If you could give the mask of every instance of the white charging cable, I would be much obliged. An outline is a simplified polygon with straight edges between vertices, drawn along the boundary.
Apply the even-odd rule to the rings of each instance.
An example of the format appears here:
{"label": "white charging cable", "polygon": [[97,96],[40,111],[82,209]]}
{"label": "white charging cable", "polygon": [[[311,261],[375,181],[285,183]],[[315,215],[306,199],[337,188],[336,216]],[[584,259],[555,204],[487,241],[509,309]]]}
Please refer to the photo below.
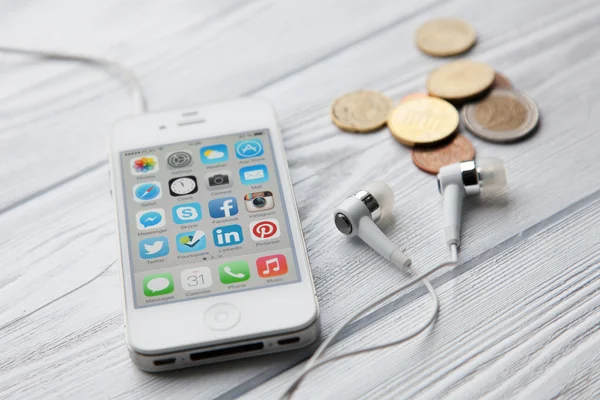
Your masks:
{"label": "white charging cable", "polygon": [[[341,325],[337,327],[329,337],[322,343],[309,360],[301,373],[281,397],[281,399],[290,399],[303,380],[309,373],[322,366],[333,361],[356,355],[386,348],[403,343],[417,336],[430,326],[436,320],[439,310],[439,300],[434,288],[426,278],[430,275],[443,268],[456,265],[456,261],[443,262],[430,270],[415,277],[397,289],[359,310],[346,319]],[[432,312],[429,319],[422,325],[409,334],[401,338],[394,341],[349,352],[327,358],[319,361],[320,357],[337,337],[343,329],[360,317],[398,294],[402,291],[418,282],[422,282],[427,288],[433,300]]]}
{"label": "white charging cable", "polygon": [[50,51],[25,49],[0,46],[0,52],[17,54],[56,60],[70,61],[79,62],[100,67],[110,74],[111,72],[116,71],[128,81],[130,85],[131,94],[133,98],[133,109],[136,114],[141,114],[147,112],[147,103],[140,83],[136,76],[131,70],[116,62],[98,57],[76,54],[54,52]]}

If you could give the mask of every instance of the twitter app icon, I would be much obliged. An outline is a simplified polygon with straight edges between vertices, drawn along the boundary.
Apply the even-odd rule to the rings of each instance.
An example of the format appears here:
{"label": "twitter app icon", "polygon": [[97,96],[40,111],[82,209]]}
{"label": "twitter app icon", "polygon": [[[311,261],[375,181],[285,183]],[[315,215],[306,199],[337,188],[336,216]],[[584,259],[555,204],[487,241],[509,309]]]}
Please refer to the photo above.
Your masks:
{"label": "twitter app icon", "polygon": [[201,148],[200,151],[201,160],[203,164],[216,164],[226,162],[228,159],[228,150],[226,144],[217,144],[219,145],[208,146]]}
{"label": "twitter app icon", "polygon": [[147,259],[166,256],[169,252],[169,247],[167,238],[163,236],[148,238],[140,241],[139,245],[140,257],[143,259]]}

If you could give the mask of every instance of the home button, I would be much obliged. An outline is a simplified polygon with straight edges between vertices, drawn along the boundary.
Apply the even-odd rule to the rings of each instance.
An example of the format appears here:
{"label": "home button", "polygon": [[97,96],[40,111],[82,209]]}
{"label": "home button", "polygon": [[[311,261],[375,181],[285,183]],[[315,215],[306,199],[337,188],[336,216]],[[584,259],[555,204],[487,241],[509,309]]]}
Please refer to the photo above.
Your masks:
{"label": "home button", "polygon": [[239,322],[240,316],[240,311],[233,305],[225,303],[219,303],[208,308],[204,315],[204,321],[208,327],[214,330],[226,330],[231,328]]}

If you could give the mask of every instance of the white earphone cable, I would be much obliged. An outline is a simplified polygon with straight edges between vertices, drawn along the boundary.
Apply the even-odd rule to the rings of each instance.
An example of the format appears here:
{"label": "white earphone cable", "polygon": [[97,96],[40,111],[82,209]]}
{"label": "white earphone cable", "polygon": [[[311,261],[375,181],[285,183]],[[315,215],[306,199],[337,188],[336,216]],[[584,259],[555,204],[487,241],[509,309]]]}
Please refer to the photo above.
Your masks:
{"label": "white earphone cable", "polygon": [[[309,373],[323,365],[336,360],[385,348],[406,342],[418,335],[430,326],[436,320],[439,310],[439,300],[434,288],[426,278],[442,268],[455,265],[455,261],[441,263],[430,270],[415,277],[397,289],[366,306],[356,312],[349,317],[329,335],[329,337],[322,343],[309,360],[301,373],[281,397],[281,399],[290,399],[299,386],[302,381]],[[426,286],[433,300],[433,305],[432,312],[429,319],[421,326],[408,335],[404,337],[388,343],[365,348],[324,359],[317,363],[318,359],[325,351],[345,327],[369,311],[380,305],[398,294],[402,291],[420,281]]]}
{"label": "white earphone cable", "polygon": [[457,262],[458,258],[458,252],[457,245],[455,244],[451,244],[450,246],[451,256],[451,260],[455,262]]}
{"label": "white earphone cable", "polygon": [[133,99],[133,107],[136,114],[146,113],[147,109],[147,103],[140,83],[136,76],[132,71],[120,64],[113,61],[97,57],[75,54],[38,50],[33,50],[0,46],[0,52],[10,53],[38,57],[57,60],[81,62],[82,63],[98,66],[110,73],[117,70],[122,76],[126,78],[130,85],[130,88]]}

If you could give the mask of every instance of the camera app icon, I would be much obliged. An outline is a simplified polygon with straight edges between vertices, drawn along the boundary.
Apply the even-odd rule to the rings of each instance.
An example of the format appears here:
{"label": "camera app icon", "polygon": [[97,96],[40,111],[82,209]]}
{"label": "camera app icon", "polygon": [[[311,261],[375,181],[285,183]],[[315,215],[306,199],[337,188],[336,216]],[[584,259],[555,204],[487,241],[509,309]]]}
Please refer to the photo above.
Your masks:
{"label": "camera app icon", "polygon": [[221,171],[213,172],[204,175],[205,185],[209,190],[216,190],[223,189],[231,187],[233,183],[231,179],[232,174],[230,171],[222,170]]}
{"label": "camera app icon", "polygon": [[248,212],[253,212],[264,211],[269,210],[274,208],[274,200],[272,192],[268,191],[264,191],[262,192],[258,192],[246,194],[244,197],[245,203],[245,207]]}

